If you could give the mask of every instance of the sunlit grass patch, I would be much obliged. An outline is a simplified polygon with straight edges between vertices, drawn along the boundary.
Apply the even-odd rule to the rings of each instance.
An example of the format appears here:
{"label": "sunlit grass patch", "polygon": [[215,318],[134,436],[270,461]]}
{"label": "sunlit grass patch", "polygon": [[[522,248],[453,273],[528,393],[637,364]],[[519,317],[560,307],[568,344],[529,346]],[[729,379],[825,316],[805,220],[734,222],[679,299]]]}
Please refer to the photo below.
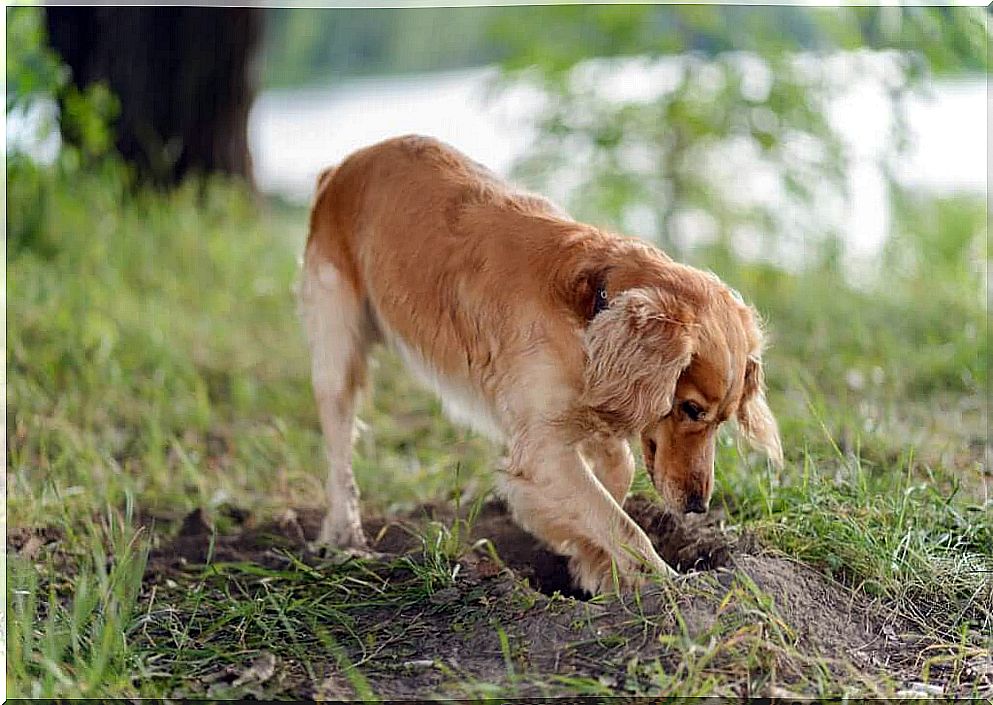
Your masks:
{"label": "sunlit grass patch", "polygon": [[818,566],[861,591],[889,599],[922,629],[945,638],[956,638],[963,627],[987,634],[993,625],[993,504],[976,501],[957,502],[954,493],[945,495],[931,484],[917,480],[910,471],[912,460],[907,462],[902,475],[898,467],[886,473],[870,472],[857,462],[850,466],[822,461],[821,467],[831,468],[828,474],[818,468],[818,462],[806,461],[801,482],[776,491],[767,515],[750,524],[753,531],[798,559]]}

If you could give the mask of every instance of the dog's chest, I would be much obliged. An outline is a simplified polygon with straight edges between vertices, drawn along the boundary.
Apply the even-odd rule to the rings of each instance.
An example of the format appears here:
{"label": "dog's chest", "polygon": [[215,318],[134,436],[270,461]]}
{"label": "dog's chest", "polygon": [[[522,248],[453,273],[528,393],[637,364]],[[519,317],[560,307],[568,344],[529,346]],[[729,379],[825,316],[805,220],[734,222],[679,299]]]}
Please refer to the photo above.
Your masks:
{"label": "dog's chest", "polygon": [[473,387],[468,381],[456,379],[443,375],[396,335],[387,333],[386,337],[403,359],[407,368],[425,385],[434,391],[441,401],[444,412],[452,421],[469,427],[494,441],[501,442],[505,441],[505,434],[490,405]]}

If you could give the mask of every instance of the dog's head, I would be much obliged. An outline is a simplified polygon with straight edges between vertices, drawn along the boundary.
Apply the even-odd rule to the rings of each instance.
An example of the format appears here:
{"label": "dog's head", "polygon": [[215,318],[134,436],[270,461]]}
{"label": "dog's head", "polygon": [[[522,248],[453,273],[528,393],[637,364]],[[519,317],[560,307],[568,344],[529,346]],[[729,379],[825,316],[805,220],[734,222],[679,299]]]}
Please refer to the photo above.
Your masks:
{"label": "dog's head", "polygon": [[702,512],[707,510],[713,485],[715,440],[719,425],[734,416],[743,435],[756,446],[763,448],[778,465],[783,459],[777,424],[765,400],[761,355],[763,338],[755,312],[715,278],[685,267],[682,272],[693,279],[688,290],[685,281],[678,287],[639,286],[609,295],[602,289],[598,295],[602,298],[586,331],[587,363],[585,402],[600,418],[621,432],[640,433],[646,465],[655,485],[668,506],[674,511]]}

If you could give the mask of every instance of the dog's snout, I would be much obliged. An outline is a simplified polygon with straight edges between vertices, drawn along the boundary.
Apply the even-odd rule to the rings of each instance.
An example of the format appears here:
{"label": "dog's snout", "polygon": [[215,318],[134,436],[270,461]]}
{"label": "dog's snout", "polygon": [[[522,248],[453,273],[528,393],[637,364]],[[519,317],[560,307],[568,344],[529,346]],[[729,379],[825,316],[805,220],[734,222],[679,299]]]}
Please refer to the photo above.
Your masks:
{"label": "dog's snout", "polygon": [[693,495],[688,497],[685,503],[685,513],[694,513],[701,514],[707,512],[707,501],[700,495]]}

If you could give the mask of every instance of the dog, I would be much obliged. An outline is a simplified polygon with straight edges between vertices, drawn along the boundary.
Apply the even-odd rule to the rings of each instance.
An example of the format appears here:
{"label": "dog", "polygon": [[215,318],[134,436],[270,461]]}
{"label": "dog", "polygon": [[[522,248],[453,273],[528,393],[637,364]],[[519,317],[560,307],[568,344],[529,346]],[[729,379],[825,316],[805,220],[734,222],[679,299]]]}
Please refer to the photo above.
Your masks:
{"label": "dog", "polygon": [[679,263],[642,240],[615,235],[576,221],[546,198],[514,189],[490,171],[444,143],[422,136],[401,136],[360,150],[319,176],[302,269],[299,304],[312,358],[312,381],[328,456],[327,511],[317,544],[360,552],[368,548],[360,522],[359,493],[350,467],[357,398],[366,383],[369,348],[382,341],[396,349],[409,368],[438,394],[447,415],[508,447],[497,484],[517,523],[566,557],[576,585],[594,594],[642,583],[649,573],[674,575],[640,527],[622,510],[636,467],[628,440],[639,436],[647,469],[664,503],[675,512],[706,512],[713,486],[715,435],[719,425],[733,416],[742,434],[779,464],[783,463],[779,431],[765,398],[761,357],[764,339],[756,313],[714,275]]}

